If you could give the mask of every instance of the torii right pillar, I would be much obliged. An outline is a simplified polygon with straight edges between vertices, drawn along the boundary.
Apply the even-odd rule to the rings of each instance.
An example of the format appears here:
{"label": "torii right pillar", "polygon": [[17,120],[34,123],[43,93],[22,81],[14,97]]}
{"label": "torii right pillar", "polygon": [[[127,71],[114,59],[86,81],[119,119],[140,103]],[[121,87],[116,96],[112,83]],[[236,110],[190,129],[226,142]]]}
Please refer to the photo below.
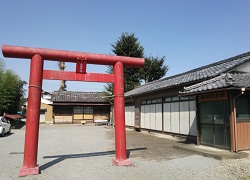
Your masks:
{"label": "torii right pillar", "polygon": [[125,121],[125,117],[124,96],[124,72],[123,63],[119,61],[114,65],[113,71],[114,69],[114,107],[115,127],[115,139],[116,155],[115,159],[112,160],[113,165],[120,166],[129,166],[131,163],[129,159],[127,159],[126,154],[126,138]]}

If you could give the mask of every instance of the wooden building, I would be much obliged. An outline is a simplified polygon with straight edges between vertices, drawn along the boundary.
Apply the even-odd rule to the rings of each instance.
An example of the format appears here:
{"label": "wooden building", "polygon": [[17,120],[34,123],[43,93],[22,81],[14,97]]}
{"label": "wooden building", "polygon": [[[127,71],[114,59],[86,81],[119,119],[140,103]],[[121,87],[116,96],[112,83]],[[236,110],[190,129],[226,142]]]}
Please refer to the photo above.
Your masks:
{"label": "wooden building", "polygon": [[125,96],[126,125],[134,128],[138,130],[146,130],[196,138],[198,144],[206,145],[219,148],[228,149],[232,151],[246,150],[250,149],[250,70],[250,52],[249,52],[186,72],[142,85],[126,93]]}
{"label": "wooden building", "polygon": [[53,111],[54,122],[55,124],[62,123],[79,124],[83,122],[88,123],[93,123],[95,119],[96,120],[109,120],[110,112],[110,106],[109,102],[105,99],[104,95],[100,92],[83,92],[61,91],[57,91],[52,93]]}

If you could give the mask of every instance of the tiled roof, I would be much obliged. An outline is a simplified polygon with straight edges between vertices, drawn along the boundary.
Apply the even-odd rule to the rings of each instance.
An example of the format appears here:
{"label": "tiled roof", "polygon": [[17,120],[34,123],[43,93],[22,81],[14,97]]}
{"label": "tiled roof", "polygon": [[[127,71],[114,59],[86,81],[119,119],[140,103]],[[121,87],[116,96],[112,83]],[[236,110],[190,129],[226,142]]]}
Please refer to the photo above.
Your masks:
{"label": "tiled roof", "polygon": [[102,92],[82,92],[64,91],[56,91],[52,93],[52,102],[94,102],[108,102]]}
{"label": "tiled roof", "polygon": [[180,92],[184,94],[195,93],[205,91],[215,90],[217,89],[233,87],[240,88],[246,88],[250,87],[250,74],[248,73],[226,73],[209,80],[190,86],[184,88],[184,92]]}
{"label": "tiled roof", "polygon": [[248,52],[243,54],[227,59],[198,68],[195,69],[184,73],[179,74],[159,80],[144,84],[144,85],[139,86],[134,89],[130,91],[125,93],[125,97],[136,95],[138,95],[151,92],[176,86],[181,85],[189,84],[202,81],[213,78],[223,73],[225,73],[229,72],[233,69],[246,62],[250,60],[250,52]]}

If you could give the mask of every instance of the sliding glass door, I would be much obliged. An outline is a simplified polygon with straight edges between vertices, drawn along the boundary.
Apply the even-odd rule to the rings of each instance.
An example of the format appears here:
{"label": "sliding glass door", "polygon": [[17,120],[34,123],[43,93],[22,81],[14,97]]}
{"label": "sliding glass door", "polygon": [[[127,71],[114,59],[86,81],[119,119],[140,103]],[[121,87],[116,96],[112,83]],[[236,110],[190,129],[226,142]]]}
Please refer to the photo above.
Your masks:
{"label": "sliding glass door", "polygon": [[206,145],[208,145],[216,147],[229,148],[230,144],[229,125],[229,114],[227,101],[212,101],[208,102],[203,102],[199,104],[199,108],[200,128],[200,143]]}

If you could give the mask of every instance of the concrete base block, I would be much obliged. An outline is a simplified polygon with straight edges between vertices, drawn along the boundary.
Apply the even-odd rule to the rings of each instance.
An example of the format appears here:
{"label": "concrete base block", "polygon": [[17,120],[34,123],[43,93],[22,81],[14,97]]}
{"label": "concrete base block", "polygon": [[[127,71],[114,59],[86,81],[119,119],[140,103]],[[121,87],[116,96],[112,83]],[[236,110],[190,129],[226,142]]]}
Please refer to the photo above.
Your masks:
{"label": "concrete base block", "polygon": [[20,169],[20,173],[19,176],[22,176],[35,175],[39,174],[39,166],[34,167],[32,168],[28,168],[24,166],[23,165]]}
{"label": "concrete base block", "polygon": [[116,166],[130,166],[131,165],[131,161],[129,159],[123,160],[112,159],[112,164]]}

